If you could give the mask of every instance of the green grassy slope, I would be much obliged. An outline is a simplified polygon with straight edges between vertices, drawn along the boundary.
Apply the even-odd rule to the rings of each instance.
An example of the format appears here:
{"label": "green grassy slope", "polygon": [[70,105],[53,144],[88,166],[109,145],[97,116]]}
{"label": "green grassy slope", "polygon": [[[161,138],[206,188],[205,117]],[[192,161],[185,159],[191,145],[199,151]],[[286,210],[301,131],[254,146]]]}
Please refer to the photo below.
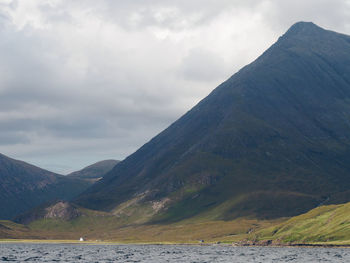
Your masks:
{"label": "green grassy slope", "polygon": [[259,231],[251,236],[250,239],[265,240],[272,240],[276,243],[299,243],[314,244],[321,243],[344,244],[350,244],[350,203],[344,204],[322,206],[314,209],[304,214],[292,218],[278,225],[265,229]]}
{"label": "green grassy slope", "polygon": [[5,220],[0,220],[0,239],[4,239],[13,238],[19,239],[26,238],[24,239],[35,238],[39,238],[39,236],[37,235],[26,226],[19,224],[17,224],[11,221]]}
{"label": "green grassy slope", "polygon": [[220,220],[215,215],[233,204],[227,204],[199,216],[175,222],[159,223],[145,223],[144,218],[133,218],[134,222],[130,223],[130,217],[123,214],[116,214],[91,210],[74,206],[80,216],[68,220],[60,218],[46,218],[42,217],[25,225],[18,224],[8,221],[0,221],[0,239],[30,239],[75,240],[82,236],[86,239],[92,241],[96,240],[129,243],[162,242],[187,243],[195,243],[203,238],[206,242],[237,242],[243,244],[267,244],[266,240],[271,240],[271,244],[279,245],[300,244],[315,244],[350,245],[350,203],[334,205],[320,206],[304,214],[290,218],[281,218],[277,220],[261,220],[243,217],[232,220]]}
{"label": "green grassy slope", "polygon": [[222,221],[218,220],[206,221],[198,221],[194,220],[177,222],[168,224],[127,224],[124,219],[109,213],[95,211],[79,208],[81,215],[71,220],[64,220],[57,218],[40,219],[32,222],[25,226],[7,221],[7,225],[10,229],[6,233],[1,231],[0,226],[0,239],[31,239],[54,240],[77,240],[81,237],[89,241],[107,241],[127,243],[188,243],[198,243],[198,240],[204,240],[207,242],[228,242],[237,241],[245,237],[247,233],[253,229],[259,230],[281,222],[281,220],[261,220],[242,218],[231,221]]}
{"label": "green grassy slope", "polygon": [[60,201],[51,205],[37,208],[17,219],[22,225],[6,221],[6,232],[1,232],[2,229],[0,224],[0,238],[62,240],[77,240],[80,236],[91,241],[100,240],[107,241],[140,243],[147,242],[164,242],[195,243],[199,240],[203,239],[209,242],[233,240],[240,240],[241,236],[246,234],[253,229],[257,230],[268,227],[281,222],[281,220],[261,220],[245,218],[241,218],[230,221],[225,221],[212,218],[192,218],[189,220],[184,220],[174,223],[161,224],[147,223],[147,217],[141,213],[130,216],[124,214],[104,212],[86,209],[67,202]]}
{"label": "green grassy slope", "polygon": [[301,215],[289,219],[267,220],[261,220],[245,218],[239,218],[228,221],[210,219],[213,216],[209,213],[207,218],[193,218],[172,223],[162,224],[128,224],[128,219],[110,213],[95,211],[83,208],[78,208],[80,216],[71,220],[65,220],[57,218],[44,218],[34,221],[27,225],[18,224],[8,221],[0,221],[0,239],[30,239],[63,240],[76,240],[81,236],[90,241],[109,241],[127,243],[165,242],[173,243],[195,243],[202,239],[208,242],[215,242],[219,241],[228,243],[237,242],[243,244],[249,243],[266,244],[266,240],[272,240],[271,244],[280,245],[300,244],[339,245],[350,245],[350,203],[345,204],[321,206]]}

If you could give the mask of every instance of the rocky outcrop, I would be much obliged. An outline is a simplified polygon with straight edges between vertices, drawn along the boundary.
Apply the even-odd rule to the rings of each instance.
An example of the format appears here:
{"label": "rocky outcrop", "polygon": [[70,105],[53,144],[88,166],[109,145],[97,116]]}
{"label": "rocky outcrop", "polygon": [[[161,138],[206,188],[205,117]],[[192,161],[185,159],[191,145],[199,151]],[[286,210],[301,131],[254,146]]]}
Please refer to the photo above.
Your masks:
{"label": "rocky outcrop", "polygon": [[65,201],[59,201],[54,204],[46,207],[36,209],[20,216],[15,219],[16,222],[23,224],[28,224],[34,221],[42,219],[58,219],[66,221],[69,221],[78,217],[82,214],[77,207],[76,207],[70,203]]}
{"label": "rocky outcrop", "polygon": [[69,203],[68,202],[60,201],[54,205],[49,207],[45,209],[46,213],[44,217],[46,219],[54,219],[71,220],[81,215],[81,214],[78,209],[77,209]]}
{"label": "rocky outcrop", "polygon": [[254,240],[246,239],[244,240],[243,240],[236,242],[233,243],[232,246],[283,246],[292,245],[289,243],[283,243],[278,240]]}

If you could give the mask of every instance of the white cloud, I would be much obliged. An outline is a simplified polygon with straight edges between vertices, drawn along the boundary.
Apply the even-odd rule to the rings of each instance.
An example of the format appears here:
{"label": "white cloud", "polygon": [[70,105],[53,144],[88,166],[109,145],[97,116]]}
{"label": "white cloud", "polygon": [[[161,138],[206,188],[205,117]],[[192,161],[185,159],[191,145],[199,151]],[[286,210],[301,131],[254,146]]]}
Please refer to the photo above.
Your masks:
{"label": "white cloud", "polygon": [[0,5],[0,118],[0,152],[58,171],[78,169],[82,166],[106,158],[123,159],[187,111],[214,88],[240,68],[253,60],[267,48],[292,24],[300,20],[311,20],[330,29],[350,33],[349,0],[312,0],[306,1],[248,0],[201,0],[185,1],[145,0],[139,1],[103,0],[99,1],[87,0],[43,0],[7,1],[1,0]]}

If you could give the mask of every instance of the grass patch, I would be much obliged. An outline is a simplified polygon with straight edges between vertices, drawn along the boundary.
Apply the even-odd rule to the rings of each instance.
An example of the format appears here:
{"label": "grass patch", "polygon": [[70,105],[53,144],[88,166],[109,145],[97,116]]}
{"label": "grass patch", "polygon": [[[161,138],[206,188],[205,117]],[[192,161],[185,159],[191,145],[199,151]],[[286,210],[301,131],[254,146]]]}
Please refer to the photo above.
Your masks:
{"label": "grass patch", "polygon": [[262,240],[274,240],[283,243],[295,243],[318,244],[350,244],[350,203],[345,204],[321,206],[299,216],[294,217],[276,226],[261,230],[255,234],[250,236],[251,239]]}

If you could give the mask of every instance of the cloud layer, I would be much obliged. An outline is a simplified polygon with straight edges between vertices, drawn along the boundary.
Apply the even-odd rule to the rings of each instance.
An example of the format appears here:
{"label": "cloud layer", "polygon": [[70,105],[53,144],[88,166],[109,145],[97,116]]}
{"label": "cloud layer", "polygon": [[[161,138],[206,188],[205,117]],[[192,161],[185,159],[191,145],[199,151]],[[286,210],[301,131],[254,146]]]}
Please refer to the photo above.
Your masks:
{"label": "cloud layer", "polygon": [[102,159],[110,158],[123,159],[187,111],[219,84],[243,66],[257,57],[294,23],[301,20],[314,22],[326,28],[350,34],[350,1],[346,0],[258,0],[195,0],[189,1],[143,0],[137,1],[103,0],[98,1],[88,0],[0,0],[0,152],[38,165],[57,172],[68,172]]}

